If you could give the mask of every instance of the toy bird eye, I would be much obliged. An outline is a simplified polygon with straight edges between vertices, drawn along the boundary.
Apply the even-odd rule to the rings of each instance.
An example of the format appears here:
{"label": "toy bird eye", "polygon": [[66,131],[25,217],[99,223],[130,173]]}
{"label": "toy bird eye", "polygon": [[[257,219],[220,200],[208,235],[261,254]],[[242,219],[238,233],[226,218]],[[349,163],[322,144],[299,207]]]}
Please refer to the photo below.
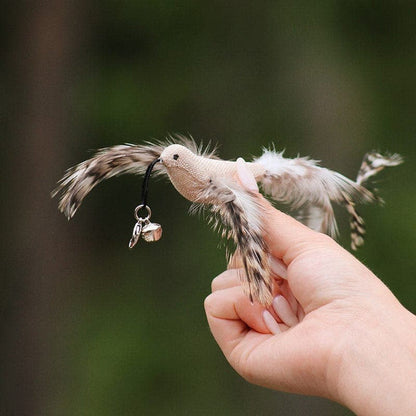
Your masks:
{"label": "toy bird eye", "polygon": [[180,157],[179,156],[178,154],[174,154],[173,157],[174,160],[176,160]]}

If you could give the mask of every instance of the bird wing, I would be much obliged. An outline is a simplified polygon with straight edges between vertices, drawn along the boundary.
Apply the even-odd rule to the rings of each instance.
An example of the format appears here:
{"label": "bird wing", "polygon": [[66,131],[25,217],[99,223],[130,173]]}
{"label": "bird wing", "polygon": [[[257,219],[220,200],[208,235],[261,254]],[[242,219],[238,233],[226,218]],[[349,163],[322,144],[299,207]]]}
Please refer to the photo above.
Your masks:
{"label": "bird wing", "polygon": [[210,206],[194,203],[191,212],[201,207],[207,209],[211,215],[209,219],[214,228],[221,231],[223,237],[233,240],[242,258],[245,273],[241,273],[240,277],[244,291],[249,296],[251,301],[256,301],[264,305],[270,305],[272,301],[272,294],[273,282],[270,271],[268,249],[263,237],[265,232],[262,220],[264,216],[263,209],[254,195],[240,186],[229,178],[214,179],[200,195],[200,200],[211,200],[216,201]]}
{"label": "bird wing", "polygon": [[[356,183],[360,185],[366,184],[372,177],[387,167],[393,167],[403,163],[403,158],[398,154],[387,154],[383,155],[374,151],[365,154],[357,176]],[[345,205],[347,210],[350,215],[351,243],[351,247],[354,251],[360,246],[364,244],[365,224],[363,219],[357,211],[354,202],[348,195],[344,195]],[[377,189],[372,188],[372,193],[373,199],[379,203],[383,203],[383,199],[377,195]]]}
{"label": "bird wing", "polygon": [[[122,174],[143,174],[150,163],[159,157],[165,146],[161,144],[156,144],[136,145],[126,144],[101,149],[91,158],[69,169],[58,183],[57,187],[52,193],[52,198],[60,193],[59,210],[65,214],[68,219],[72,218],[88,193],[99,183],[103,180]],[[165,173],[163,166],[159,165],[155,167],[156,173]]]}
{"label": "bird wing", "polygon": [[[337,232],[337,228],[336,223],[334,219],[334,214],[331,206],[326,208],[319,206],[311,204],[305,204],[298,210],[294,216],[297,220],[301,222],[313,230],[324,233],[327,232],[331,235],[335,235]],[[333,227],[330,229],[328,228]]]}
{"label": "bird wing", "polygon": [[399,165],[403,163],[403,159],[401,155],[397,154],[387,154],[383,155],[377,152],[373,151],[374,152],[368,152],[364,157],[360,169],[358,173],[356,183],[361,184],[366,183],[370,178],[382,170],[387,167],[393,167]]}
{"label": "bird wing", "polygon": [[[80,206],[83,200],[92,189],[103,180],[116,176],[124,174],[144,174],[147,168],[155,159],[159,158],[164,149],[171,144],[180,144],[185,146],[196,154],[209,158],[216,159],[215,150],[210,150],[209,145],[205,148],[201,145],[197,145],[193,139],[179,135],[171,136],[165,141],[140,145],[127,144],[104,148],[97,151],[93,157],[69,169],[58,183],[58,185],[51,195],[54,197],[60,193],[59,210],[65,214],[68,219],[72,218]],[[166,174],[166,170],[162,164],[157,164],[154,169],[155,174]]]}
{"label": "bird wing", "polygon": [[265,170],[261,183],[263,190],[275,200],[289,205],[290,209],[299,212],[298,219],[314,230],[327,233],[332,236],[337,235],[337,226],[332,205],[333,201],[341,204],[345,203],[346,199],[356,201],[370,201],[374,199],[373,194],[365,188],[353,181],[338,173],[319,166],[317,161],[302,157],[291,159],[283,157],[283,152],[279,153],[272,150],[265,150],[262,156],[253,161],[262,165]]}

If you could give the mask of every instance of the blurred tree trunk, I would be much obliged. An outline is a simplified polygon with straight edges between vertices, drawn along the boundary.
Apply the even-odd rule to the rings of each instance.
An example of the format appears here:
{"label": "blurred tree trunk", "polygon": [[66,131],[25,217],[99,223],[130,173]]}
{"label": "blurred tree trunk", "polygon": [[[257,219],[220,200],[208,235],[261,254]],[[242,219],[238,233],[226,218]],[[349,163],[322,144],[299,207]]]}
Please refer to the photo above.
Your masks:
{"label": "blurred tree trunk", "polygon": [[2,229],[4,271],[2,305],[2,380],[2,414],[25,415],[45,414],[45,408],[52,399],[59,384],[60,373],[65,365],[56,349],[56,337],[60,336],[60,318],[65,304],[64,299],[70,283],[65,282],[65,272],[75,260],[66,250],[68,233],[59,233],[64,223],[57,214],[55,201],[51,202],[49,194],[61,168],[65,152],[71,139],[69,135],[68,101],[73,73],[73,60],[76,55],[82,26],[80,9],[84,6],[81,1],[18,1],[4,10],[9,44],[6,53],[6,64],[4,68],[7,94],[4,107],[8,109],[8,117],[6,126],[8,151],[3,153],[4,202],[2,209],[7,222]]}

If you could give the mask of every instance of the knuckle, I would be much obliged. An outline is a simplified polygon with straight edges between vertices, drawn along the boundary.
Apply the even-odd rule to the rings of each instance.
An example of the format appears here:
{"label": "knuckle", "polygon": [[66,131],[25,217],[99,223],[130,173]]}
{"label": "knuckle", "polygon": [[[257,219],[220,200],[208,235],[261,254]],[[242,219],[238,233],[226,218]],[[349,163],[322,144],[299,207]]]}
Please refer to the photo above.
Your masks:
{"label": "knuckle", "polygon": [[211,283],[211,291],[213,292],[223,288],[226,281],[231,278],[234,273],[235,273],[234,269],[232,270],[227,270],[223,272],[214,278]]}
{"label": "knuckle", "polygon": [[219,280],[222,279],[221,275],[220,275],[216,277],[212,280],[211,285],[211,291],[213,292],[217,290],[219,285]]}
{"label": "knuckle", "polygon": [[213,311],[215,310],[216,298],[215,294],[213,293],[211,293],[205,298],[204,303],[204,308],[206,312],[207,315],[213,315]]}

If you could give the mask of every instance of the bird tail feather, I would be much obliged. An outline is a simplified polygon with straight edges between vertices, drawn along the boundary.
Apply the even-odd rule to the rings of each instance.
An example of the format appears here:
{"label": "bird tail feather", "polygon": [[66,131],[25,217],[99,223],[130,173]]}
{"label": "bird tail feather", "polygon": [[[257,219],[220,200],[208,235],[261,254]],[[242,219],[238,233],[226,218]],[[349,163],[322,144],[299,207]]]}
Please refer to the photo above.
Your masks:
{"label": "bird tail feather", "polygon": [[[369,179],[387,167],[397,166],[403,162],[402,158],[399,154],[385,155],[375,152],[368,152],[364,157],[357,176],[356,183],[362,187],[367,184]],[[350,215],[351,243],[351,248],[355,250],[364,244],[365,224],[363,219],[358,213],[352,200],[345,192],[343,195],[346,208]],[[384,202],[382,198],[378,195],[377,189],[372,189],[371,193],[372,199],[380,203]]]}

